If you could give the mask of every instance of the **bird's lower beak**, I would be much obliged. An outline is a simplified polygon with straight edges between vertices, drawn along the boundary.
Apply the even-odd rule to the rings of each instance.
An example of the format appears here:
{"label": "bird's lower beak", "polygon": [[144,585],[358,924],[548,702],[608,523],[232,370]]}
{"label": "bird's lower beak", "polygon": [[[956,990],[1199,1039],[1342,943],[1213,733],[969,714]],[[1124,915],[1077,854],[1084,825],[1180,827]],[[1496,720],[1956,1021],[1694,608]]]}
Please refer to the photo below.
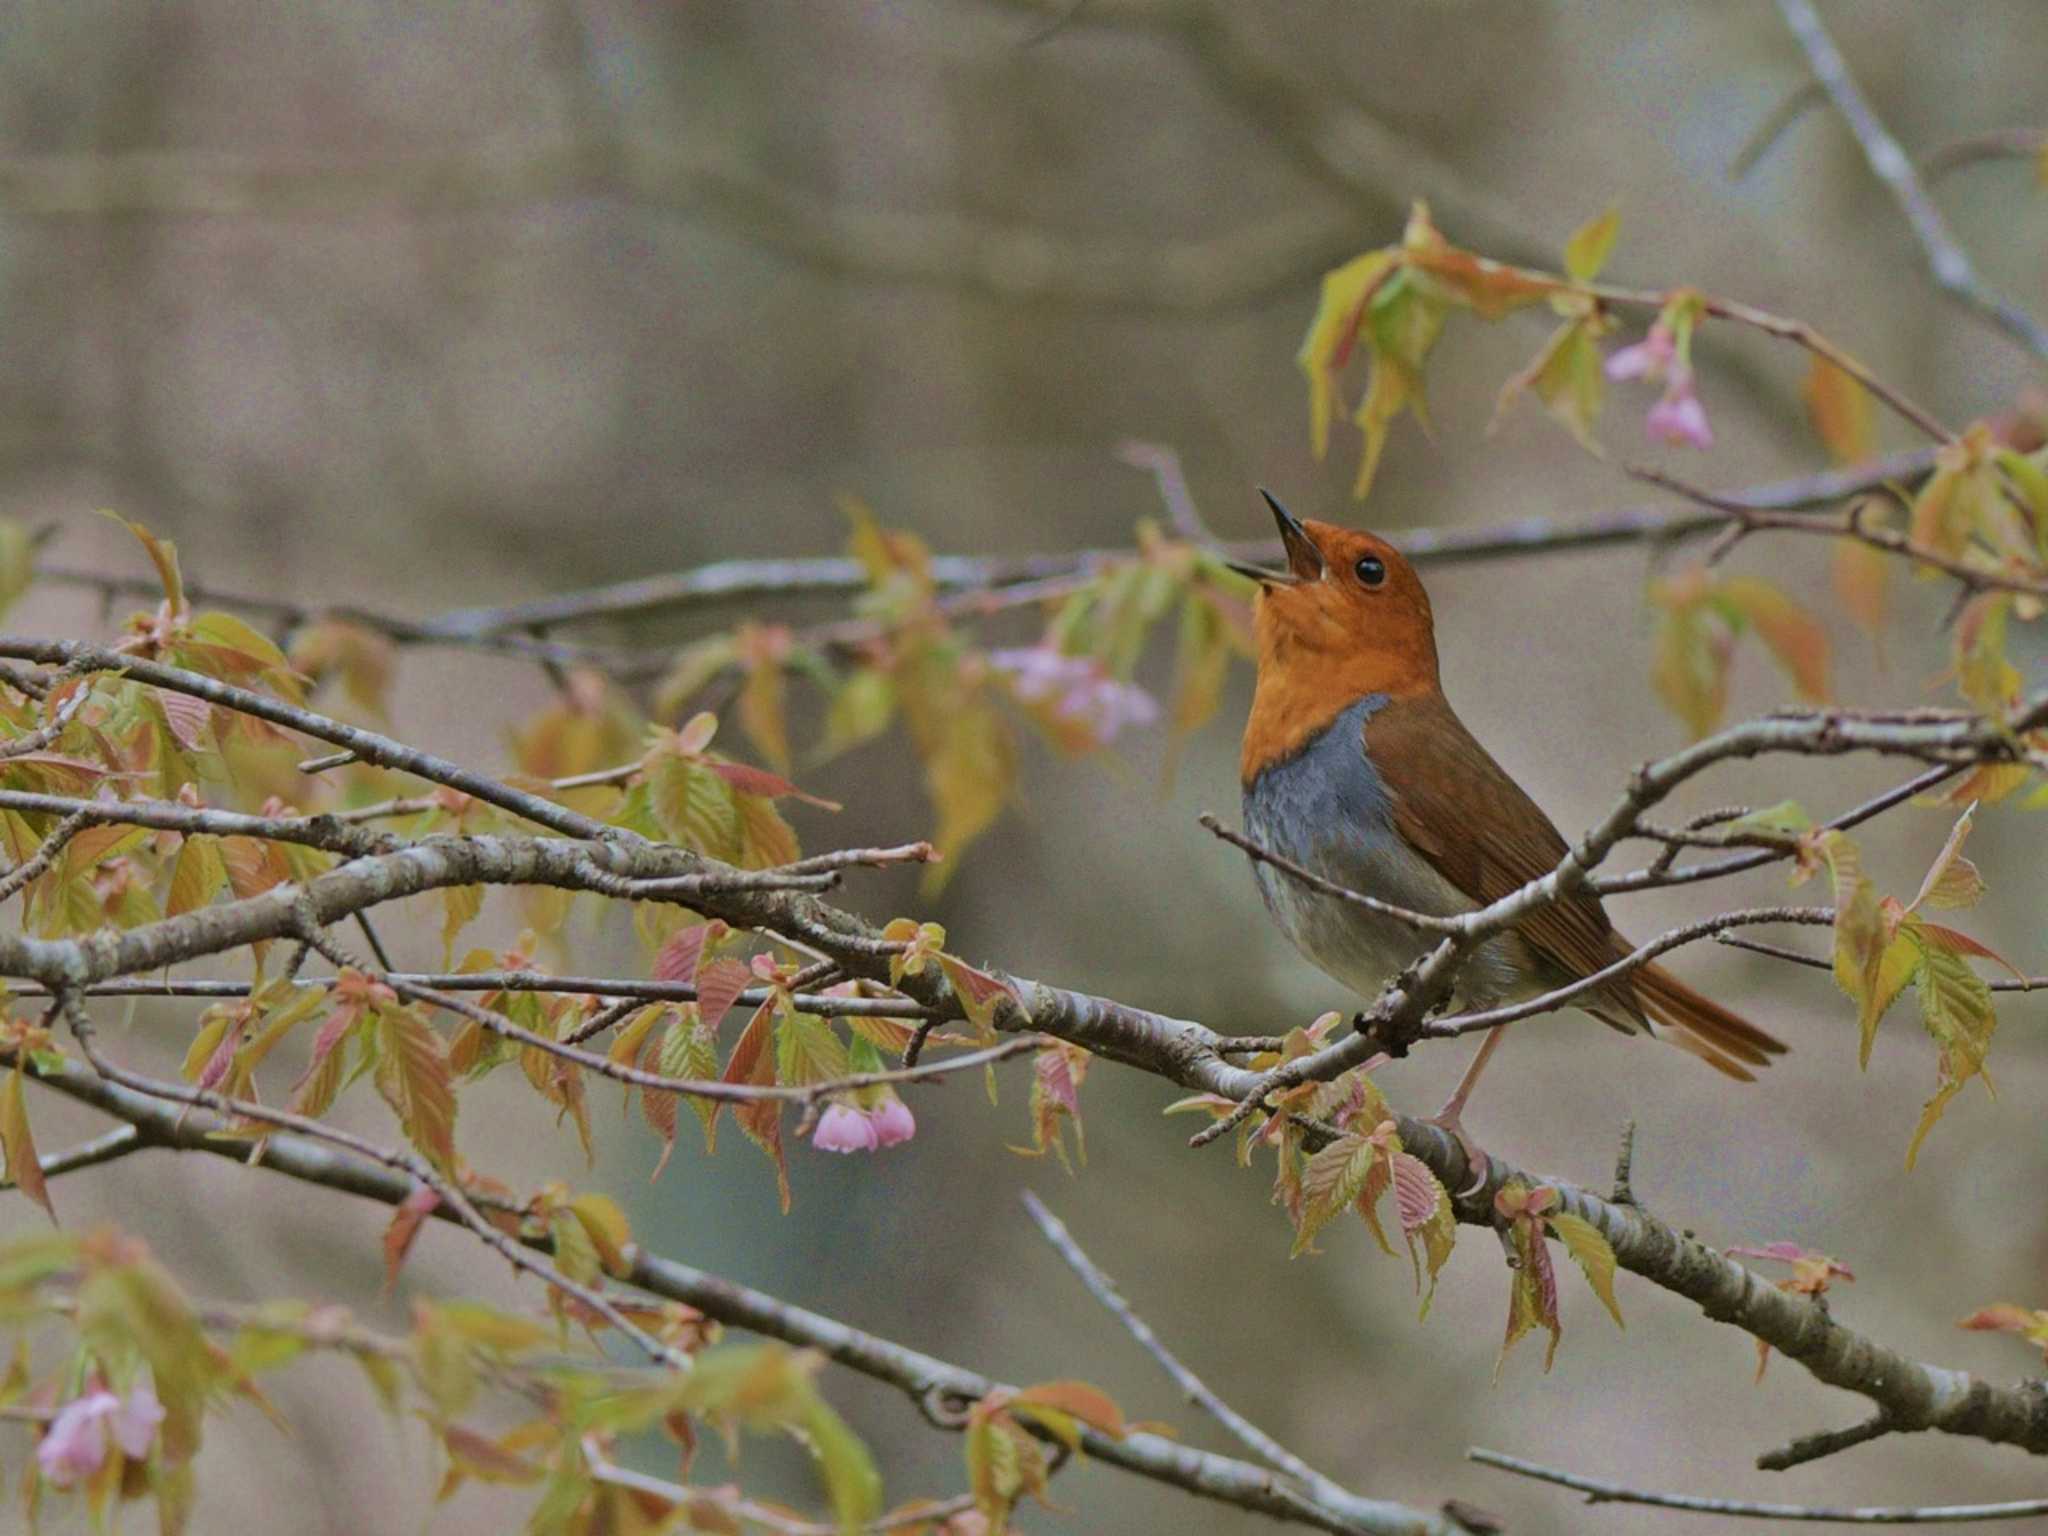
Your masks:
{"label": "bird's lower beak", "polygon": [[1322,554],[1302,524],[1268,491],[1261,487],[1261,494],[1274,514],[1288,562],[1291,582],[1319,581],[1325,573],[1325,562]]}
{"label": "bird's lower beak", "polygon": [[1286,572],[1278,572],[1249,564],[1230,562],[1231,569],[1256,581],[1266,587],[1295,585],[1307,581],[1319,580],[1325,571],[1323,557],[1303,526],[1270,492],[1261,487],[1260,493],[1275,515],[1289,568]]}

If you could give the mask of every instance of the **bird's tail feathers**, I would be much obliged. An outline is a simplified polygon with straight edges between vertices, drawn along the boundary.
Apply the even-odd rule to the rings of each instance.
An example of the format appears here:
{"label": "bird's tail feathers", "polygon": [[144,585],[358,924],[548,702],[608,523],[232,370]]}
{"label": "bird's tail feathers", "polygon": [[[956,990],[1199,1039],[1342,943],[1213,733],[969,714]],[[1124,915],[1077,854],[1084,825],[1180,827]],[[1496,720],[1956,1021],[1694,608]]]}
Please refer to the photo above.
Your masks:
{"label": "bird's tail feathers", "polygon": [[1647,964],[1634,974],[1635,993],[1644,1011],[1653,1021],[1669,1029],[1672,1042],[1730,1077],[1745,1081],[1753,1080],[1752,1067],[1762,1067],[1789,1048],[1784,1043],[1685,985],[1661,966]]}

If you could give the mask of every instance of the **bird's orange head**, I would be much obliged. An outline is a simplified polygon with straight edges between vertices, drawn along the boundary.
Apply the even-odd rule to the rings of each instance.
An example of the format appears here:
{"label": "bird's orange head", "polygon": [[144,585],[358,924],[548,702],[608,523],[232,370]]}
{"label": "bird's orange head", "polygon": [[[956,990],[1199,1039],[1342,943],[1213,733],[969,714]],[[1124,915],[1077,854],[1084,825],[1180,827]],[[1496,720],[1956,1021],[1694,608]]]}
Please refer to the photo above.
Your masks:
{"label": "bird's orange head", "polygon": [[1431,606],[1409,561],[1384,540],[1365,532],[1295,518],[1268,493],[1262,492],[1276,517],[1287,557],[1287,572],[1249,571],[1261,584],[1255,607],[1258,677],[1252,716],[1247,728],[1242,767],[1247,781],[1266,765],[1297,752],[1352,703],[1373,693],[1399,698],[1431,693],[1440,687]]}

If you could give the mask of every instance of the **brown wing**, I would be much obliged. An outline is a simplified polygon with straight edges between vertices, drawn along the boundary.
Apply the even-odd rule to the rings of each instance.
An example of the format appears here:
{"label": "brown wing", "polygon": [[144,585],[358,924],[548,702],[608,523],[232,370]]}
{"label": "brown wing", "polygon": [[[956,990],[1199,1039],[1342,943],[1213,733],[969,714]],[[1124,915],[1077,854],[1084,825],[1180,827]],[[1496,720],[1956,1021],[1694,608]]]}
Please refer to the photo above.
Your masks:
{"label": "brown wing", "polygon": [[[1490,904],[1554,870],[1570,849],[1548,817],[1471,735],[1440,694],[1394,700],[1369,717],[1364,728],[1370,759],[1388,786],[1396,829],[1446,880],[1478,904]],[[1619,958],[1613,929],[1597,897],[1579,896],[1544,906],[1515,925],[1522,938],[1570,979],[1589,975]],[[1623,984],[1602,989],[1591,1001],[1617,1008],[1626,1020],[1643,1021],[1632,989]]]}

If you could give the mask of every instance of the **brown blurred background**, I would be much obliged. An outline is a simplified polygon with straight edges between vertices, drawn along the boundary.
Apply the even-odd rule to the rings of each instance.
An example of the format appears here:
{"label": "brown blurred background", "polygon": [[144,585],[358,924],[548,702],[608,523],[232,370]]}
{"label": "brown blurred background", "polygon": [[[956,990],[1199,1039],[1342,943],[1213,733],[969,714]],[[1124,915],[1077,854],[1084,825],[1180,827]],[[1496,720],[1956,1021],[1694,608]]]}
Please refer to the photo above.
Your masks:
{"label": "brown blurred background", "polygon": [[[1231,538],[1267,531],[1250,487],[1269,483],[1301,511],[1398,528],[1591,513],[1641,498],[1527,405],[1486,439],[1494,390],[1541,342],[1540,320],[1451,324],[1433,378],[1437,439],[1400,426],[1368,509],[1347,503],[1354,438],[1313,464],[1294,352],[1326,265],[1393,238],[1416,195],[1455,241],[1538,262],[1611,199],[1623,210],[1618,281],[1699,285],[1810,320],[1952,422],[2001,408],[2034,373],[2022,354],[1936,298],[1908,232],[1834,116],[1812,111],[1742,180],[1728,166],[1805,71],[1771,4],[1318,3],[829,3],[112,4],[7,6],[0,97],[0,514],[62,523],[55,558],[141,571],[141,556],[91,510],[109,505],[178,539],[190,574],[233,587],[419,615],[745,555],[836,552],[842,490],[950,552],[1120,544],[1157,496],[1112,450],[1133,436],[1176,446],[1211,526]],[[1028,1227],[1014,1194],[1037,1188],[1189,1364],[1309,1461],[1365,1492],[1429,1506],[1451,1495],[1506,1514],[1516,1534],[1680,1530],[1686,1517],[1603,1508],[1461,1462],[1471,1443],[1658,1488],[1839,1503],[2038,1495],[2040,1468],[1975,1443],[1893,1439],[1775,1478],[1751,1469],[1760,1451],[1865,1411],[1780,1361],[1756,1387],[1751,1341],[1624,1277],[1625,1336],[1569,1273],[1556,1370],[1528,1343],[1488,1385],[1508,1291],[1494,1243],[1468,1229],[1427,1324],[1416,1325],[1407,1272],[1347,1227],[1292,1264],[1268,1176],[1186,1148],[1164,1085],[1101,1066],[1085,1087],[1089,1165],[1077,1179],[1005,1150],[1027,1136],[1021,1075],[994,1111],[965,1083],[917,1096],[918,1140],[874,1160],[794,1154],[795,1211],[778,1218],[767,1164],[735,1136],[709,1161],[688,1142],[655,1188],[648,1133],[607,1120],[596,1175],[533,1099],[498,1083],[464,1101],[464,1152],[514,1182],[595,1179],[629,1200],[639,1236],[673,1254],[1014,1382],[1082,1374],[1204,1446],[1228,1443],[1175,1397]],[[1981,1302],[2048,1303],[2035,1106],[2048,1086],[2036,1004],[2009,999],[1995,1064],[2003,1097],[1964,1096],[1906,1177],[1902,1150],[1933,1077],[1932,1048],[1902,1008],[1859,1077],[1851,1016],[1825,976],[1706,947],[1678,968],[1793,1041],[1795,1054],[1749,1090],[1570,1016],[1516,1030],[1471,1118],[1478,1136],[1529,1166],[1602,1184],[1625,1116],[1641,1122],[1636,1187],[1655,1210],[1718,1244],[1791,1240],[1851,1263],[1840,1314],[1912,1354],[2009,1378],[2032,1363],[2020,1344],[1951,1327]],[[1129,737],[1130,774],[1029,751],[1022,800],[931,910],[970,957],[1250,1033],[1350,1004],[1270,931],[1240,861],[1195,827],[1198,809],[1231,812],[1244,673],[1162,797],[1159,735]],[[1634,763],[1681,741],[1649,691],[1643,548],[1434,573],[1447,688],[1472,727],[1569,830],[1600,812]],[[67,1220],[113,1219],[148,1236],[200,1295],[337,1297],[396,1327],[417,1289],[512,1295],[506,1276],[453,1233],[429,1235],[393,1304],[375,1305],[382,1212],[159,1154],[62,1181]],[[436,1472],[420,1433],[385,1426],[348,1368],[311,1364],[278,1385],[294,1438],[246,1412],[210,1432],[199,1529],[416,1529]],[[1913,150],[2037,115],[2048,13],[2023,1],[1952,8],[1870,0],[1827,13],[1881,114]],[[1674,467],[1722,487],[1818,467],[1793,352],[1709,328],[1700,364],[1719,445]],[[397,733],[490,767],[549,685],[519,662],[416,651],[402,666]],[[1994,285],[2042,308],[2048,209],[2022,163],[1959,172],[1938,195]],[[929,825],[899,736],[804,775],[847,813],[798,816],[811,846],[917,836]],[[1250,1519],[1083,1466],[1027,1530],[1235,1532]],[[1922,703],[1944,665],[1940,589],[1905,592],[1884,665],[1832,608],[1842,698]],[[1998,807],[1972,842],[1995,896],[1970,930],[2041,969],[2039,823]],[[835,1373],[828,1388],[878,1451],[893,1498],[960,1488],[959,1448],[884,1390]],[[1696,786],[1685,804],[1848,803],[1891,780],[1876,764],[1741,765]],[[1868,859],[1887,888],[1911,891],[1950,817],[1909,808],[1869,834]],[[1824,548],[1756,541],[1734,563],[1829,604]],[[1634,932],[1783,889],[1767,871],[1735,891],[1662,893],[1621,909]],[[11,615],[15,629],[98,633],[109,622],[83,597],[48,590]],[[192,1011],[140,1009],[123,1038],[139,1059],[176,1059]],[[1384,1073],[1397,1103],[1426,1108],[1456,1074],[1456,1049]],[[525,1501],[471,1490],[437,1518],[443,1532],[504,1530]],[[878,918],[919,908],[909,882],[863,876],[848,899]],[[1642,458],[1640,394],[1618,394],[1604,429],[1618,458]],[[1785,703],[1780,676],[1745,651],[1735,709]],[[749,1480],[806,1494],[800,1457],[759,1447]],[[665,642],[732,622],[732,610],[641,623],[629,638]],[[579,968],[642,964],[617,932],[590,939]],[[46,1149],[88,1122],[38,1105]],[[797,620],[831,607],[786,601],[752,611]]]}

